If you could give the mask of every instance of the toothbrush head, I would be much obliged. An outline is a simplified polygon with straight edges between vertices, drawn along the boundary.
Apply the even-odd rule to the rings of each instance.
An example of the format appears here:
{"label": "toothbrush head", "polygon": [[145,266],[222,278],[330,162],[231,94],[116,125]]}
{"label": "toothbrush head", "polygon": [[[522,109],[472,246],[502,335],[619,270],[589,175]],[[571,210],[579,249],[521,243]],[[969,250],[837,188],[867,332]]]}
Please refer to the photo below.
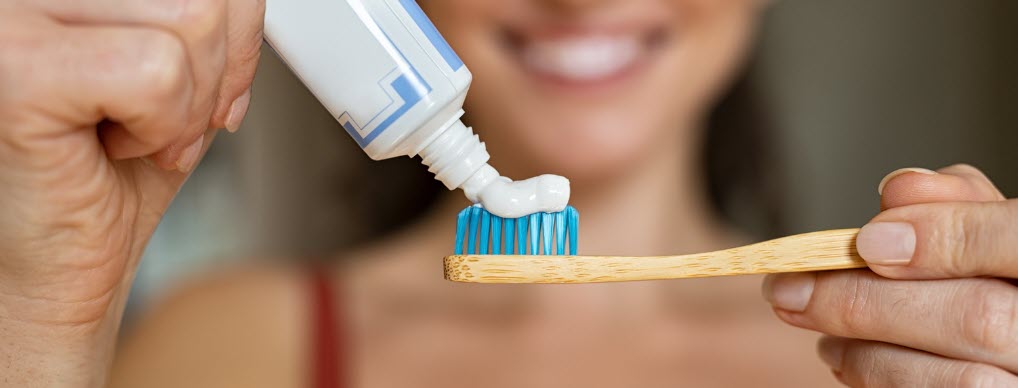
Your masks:
{"label": "toothbrush head", "polygon": [[568,255],[576,255],[579,215],[575,208],[568,206],[562,211],[549,213],[541,212],[517,218],[504,218],[492,214],[479,205],[473,205],[460,212],[457,219],[455,254],[496,255],[565,255],[568,251]]}

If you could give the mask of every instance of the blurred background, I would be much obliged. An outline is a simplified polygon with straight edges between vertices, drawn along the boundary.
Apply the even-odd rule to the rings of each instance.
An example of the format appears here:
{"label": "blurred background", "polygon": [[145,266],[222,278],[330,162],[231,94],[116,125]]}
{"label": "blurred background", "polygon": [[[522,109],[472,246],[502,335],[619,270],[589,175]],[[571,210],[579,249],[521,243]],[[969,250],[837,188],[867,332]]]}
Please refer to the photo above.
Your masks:
{"label": "blurred background", "polygon": [[[791,233],[862,225],[879,209],[876,186],[881,177],[896,168],[910,166],[937,168],[964,161],[983,169],[1010,198],[1018,195],[1018,28],[1018,0],[915,0],[881,1],[781,0],[771,5],[750,71],[779,129],[774,135],[785,176],[786,229]],[[187,276],[248,260],[315,260],[366,241],[421,211],[430,198],[407,199],[406,192],[434,193],[439,185],[414,159],[371,162],[323,108],[269,50],[265,48],[248,117],[240,133],[221,136],[173,204],[149,246],[132,293],[129,317]],[[359,207],[357,198],[391,198],[388,211]],[[364,174],[400,176],[395,182],[365,181]]]}

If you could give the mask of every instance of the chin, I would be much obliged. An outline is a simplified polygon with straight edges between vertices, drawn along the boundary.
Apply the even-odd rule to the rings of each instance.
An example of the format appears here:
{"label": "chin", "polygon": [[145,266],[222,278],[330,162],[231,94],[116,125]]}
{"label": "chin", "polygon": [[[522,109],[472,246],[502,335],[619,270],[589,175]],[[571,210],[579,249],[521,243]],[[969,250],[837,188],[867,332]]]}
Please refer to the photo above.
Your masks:
{"label": "chin", "polygon": [[642,147],[631,147],[621,148],[616,145],[610,146],[588,146],[578,147],[570,151],[551,155],[547,159],[546,166],[557,170],[559,174],[567,177],[577,184],[583,184],[589,182],[603,182],[615,179],[639,168]]}

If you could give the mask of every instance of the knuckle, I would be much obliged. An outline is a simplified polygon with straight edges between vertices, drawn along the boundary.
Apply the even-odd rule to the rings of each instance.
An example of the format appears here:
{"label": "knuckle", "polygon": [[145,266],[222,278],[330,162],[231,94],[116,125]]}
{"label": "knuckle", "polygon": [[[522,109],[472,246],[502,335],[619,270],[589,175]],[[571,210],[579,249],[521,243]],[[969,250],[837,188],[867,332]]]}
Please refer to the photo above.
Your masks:
{"label": "knuckle", "polygon": [[988,388],[1006,386],[1003,382],[1007,381],[1000,370],[985,364],[971,363],[963,367],[961,371],[958,375],[958,381],[953,386],[961,388]]}
{"label": "knuckle", "polygon": [[[950,206],[938,219],[934,220],[934,225],[940,225],[940,227],[934,228],[928,240],[932,248],[926,255],[939,256],[937,261],[941,262],[944,267],[943,271],[952,274],[964,274],[972,271],[971,267],[976,261],[966,260],[966,254],[973,245],[972,239],[979,234],[967,230],[971,226],[967,219],[966,209],[958,206]],[[974,224],[978,226],[979,222]]]}
{"label": "knuckle", "polygon": [[879,367],[878,362],[873,351],[870,347],[855,345],[847,345],[843,355],[842,373],[846,372],[854,374],[862,378],[863,381],[877,381],[883,379],[884,369]]}
{"label": "knuckle", "polygon": [[266,0],[255,0],[254,2],[255,12],[256,10],[255,15],[259,17],[259,20],[263,19],[264,17],[265,12],[266,8]]}
{"label": "knuckle", "polygon": [[[25,58],[18,46],[4,37],[0,35],[0,86],[0,101],[8,102],[12,99],[16,99],[21,93],[17,90],[20,89],[18,79],[14,74],[23,74],[18,68],[18,58]],[[0,113],[6,113],[6,108],[10,107],[10,103],[0,103]]]}
{"label": "knuckle", "polygon": [[[45,44],[42,37],[36,36],[29,36],[0,30],[0,98],[22,100],[29,94],[34,93],[34,88],[23,86],[25,74],[31,76],[38,73],[33,71],[30,58],[38,57]],[[6,20],[0,20],[0,24],[5,24]]]}
{"label": "knuckle", "polygon": [[[254,68],[257,64],[261,55],[261,47],[262,37],[260,32],[256,32],[251,36],[245,37],[243,42],[234,50],[230,53],[234,58],[235,65],[244,68]],[[253,71],[251,71],[250,77],[253,78]]]}
{"label": "knuckle", "polygon": [[943,171],[963,178],[968,184],[969,188],[982,199],[987,201],[992,200],[1002,200],[1006,199],[985,172],[978,168],[968,164],[955,164],[942,170]]}
{"label": "knuckle", "polygon": [[149,96],[158,100],[170,99],[176,96],[188,80],[185,50],[179,40],[168,34],[155,32],[145,38],[144,49],[135,68],[139,73],[138,80],[144,87]]}
{"label": "knuckle", "polygon": [[243,28],[231,28],[230,34],[230,60],[235,66],[246,67],[251,67],[257,64],[260,56],[263,39],[263,30],[261,26],[261,22],[264,18],[265,5],[263,1],[257,1],[251,6],[255,7],[255,16],[250,20],[239,20],[238,23],[245,25]]}
{"label": "knuckle", "polygon": [[13,73],[13,64],[16,63],[15,59],[23,57],[22,48],[15,37],[5,33],[6,32],[0,29],[0,77],[0,81],[6,81],[2,84],[6,85],[8,80],[7,76]]}
{"label": "knuckle", "polygon": [[1015,347],[1018,343],[1016,323],[1018,323],[1018,299],[1009,287],[1001,287],[995,283],[980,285],[972,291],[971,297],[963,299],[962,322],[962,334],[964,339],[979,352],[987,352],[993,355],[999,355],[1015,352]]}
{"label": "knuckle", "polygon": [[226,0],[163,0],[164,4],[170,8],[172,17],[170,21],[177,26],[200,36],[204,36],[215,30],[225,13],[225,6]]}
{"label": "knuckle", "polygon": [[990,212],[996,211],[995,203],[991,209],[982,204],[972,204],[965,206],[955,206],[953,212],[953,223],[955,248],[953,253],[954,273],[961,275],[985,275],[992,270],[994,253],[997,242],[993,241],[993,236],[1000,234],[994,229],[1000,226],[987,221],[993,218]]}
{"label": "knuckle", "polygon": [[852,363],[842,371],[852,373],[859,377],[860,386],[879,386],[902,387],[915,386],[915,371],[894,359],[887,353],[872,345],[863,345],[848,349],[845,356]]}
{"label": "knuckle", "polygon": [[964,163],[958,163],[947,167],[944,170],[950,171],[963,174],[983,175],[982,171],[976,167],[970,164]]}
{"label": "knuckle", "polygon": [[874,318],[871,313],[871,306],[873,299],[873,279],[866,276],[853,275],[848,277],[842,289],[845,290],[844,298],[839,309],[841,325],[846,334],[865,333],[873,326]]}
{"label": "knuckle", "polygon": [[[999,205],[998,211],[1004,216],[1003,218],[1007,220],[1018,220],[1018,199],[1009,199]],[[1014,231],[1018,231],[1018,222],[1012,222],[1005,225],[1005,228]],[[1017,244],[1011,248],[1009,253],[1018,258],[1018,244]]]}
{"label": "knuckle", "polygon": [[[25,125],[32,115],[33,109],[25,109],[40,101],[47,101],[53,98],[47,95],[48,75],[42,70],[40,63],[49,60],[55,41],[51,34],[18,20],[9,17],[0,19],[0,117],[2,117],[2,125],[7,128],[18,128]],[[14,136],[8,132],[7,136]]]}
{"label": "knuckle", "polygon": [[973,195],[980,201],[1002,201],[1006,199],[987,174],[980,169],[969,164],[961,163],[942,168],[939,172],[951,175],[960,178],[967,183],[962,187],[956,189],[969,195]]}

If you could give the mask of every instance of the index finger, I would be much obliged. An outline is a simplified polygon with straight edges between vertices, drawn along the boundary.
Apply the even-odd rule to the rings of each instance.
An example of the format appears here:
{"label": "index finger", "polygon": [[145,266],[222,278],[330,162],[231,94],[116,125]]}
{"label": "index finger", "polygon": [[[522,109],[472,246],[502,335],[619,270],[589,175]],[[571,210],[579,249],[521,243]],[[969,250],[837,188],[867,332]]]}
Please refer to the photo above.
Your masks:
{"label": "index finger", "polygon": [[[219,92],[220,83],[226,60],[226,0],[93,0],[85,1],[33,0],[30,4],[53,18],[69,24],[95,24],[139,26],[161,29],[178,38],[185,47],[193,74],[194,96],[191,108],[191,122],[174,143],[190,144],[209,127],[212,110]],[[178,155],[170,155],[171,160]]]}
{"label": "index finger", "polygon": [[897,170],[887,175],[879,184],[878,191],[881,195],[881,210],[923,203],[948,202],[967,202],[998,201],[1006,199],[989,179],[977,168],[964,164],[956,164],[936,171],[914,168],[905,168]]}
{"label": "index finger", "polygon": [[73,22],[96,23],[146,24],[165,28],[179,36],[197,58],[191,60],[202,62],[193,64],[197,69],[198,91],[219,92],[210,98],[216,99],[202,101],[211,111],[211,126],[217,128],[229,126],[230,103],[243,97],[253,79],[262,41],[261,26],[264,19],[264,0],[95,0],[70,2],[57,0],[34,0],[33,4],[55,17]]}
{"label": "index finger", "polygon": [[20,134],[53,138],[93,126],[105,118],[119,122],[119,127],[100,131],[107,154],[114,158],[128,158],[147,155],[169,145],[180,133],[182,124],[189,120],[189,109],[193,97],[192,76],[185,51],[176,38],[162,30],[137,26],[69,26],[32,22],[0,30],[0,39],[6,44],[0,59],[0,72],[19,75],[3,85],[5,93],[0,93],[0,106],[16,107],[20,117],[32,117],[31,134],[19,129]]}
{"label": "index finger", "polygon": [[265,0],[229,0],[227,26],[228,27],[226,68],[220,84],[219,93],[213,112],[211,126],[218,128],[226,128],[232,132],[237,130],[250,102],[250,87],[253,82],[257,65],[260,57],[262,41],[262,28],[265,10]]}

